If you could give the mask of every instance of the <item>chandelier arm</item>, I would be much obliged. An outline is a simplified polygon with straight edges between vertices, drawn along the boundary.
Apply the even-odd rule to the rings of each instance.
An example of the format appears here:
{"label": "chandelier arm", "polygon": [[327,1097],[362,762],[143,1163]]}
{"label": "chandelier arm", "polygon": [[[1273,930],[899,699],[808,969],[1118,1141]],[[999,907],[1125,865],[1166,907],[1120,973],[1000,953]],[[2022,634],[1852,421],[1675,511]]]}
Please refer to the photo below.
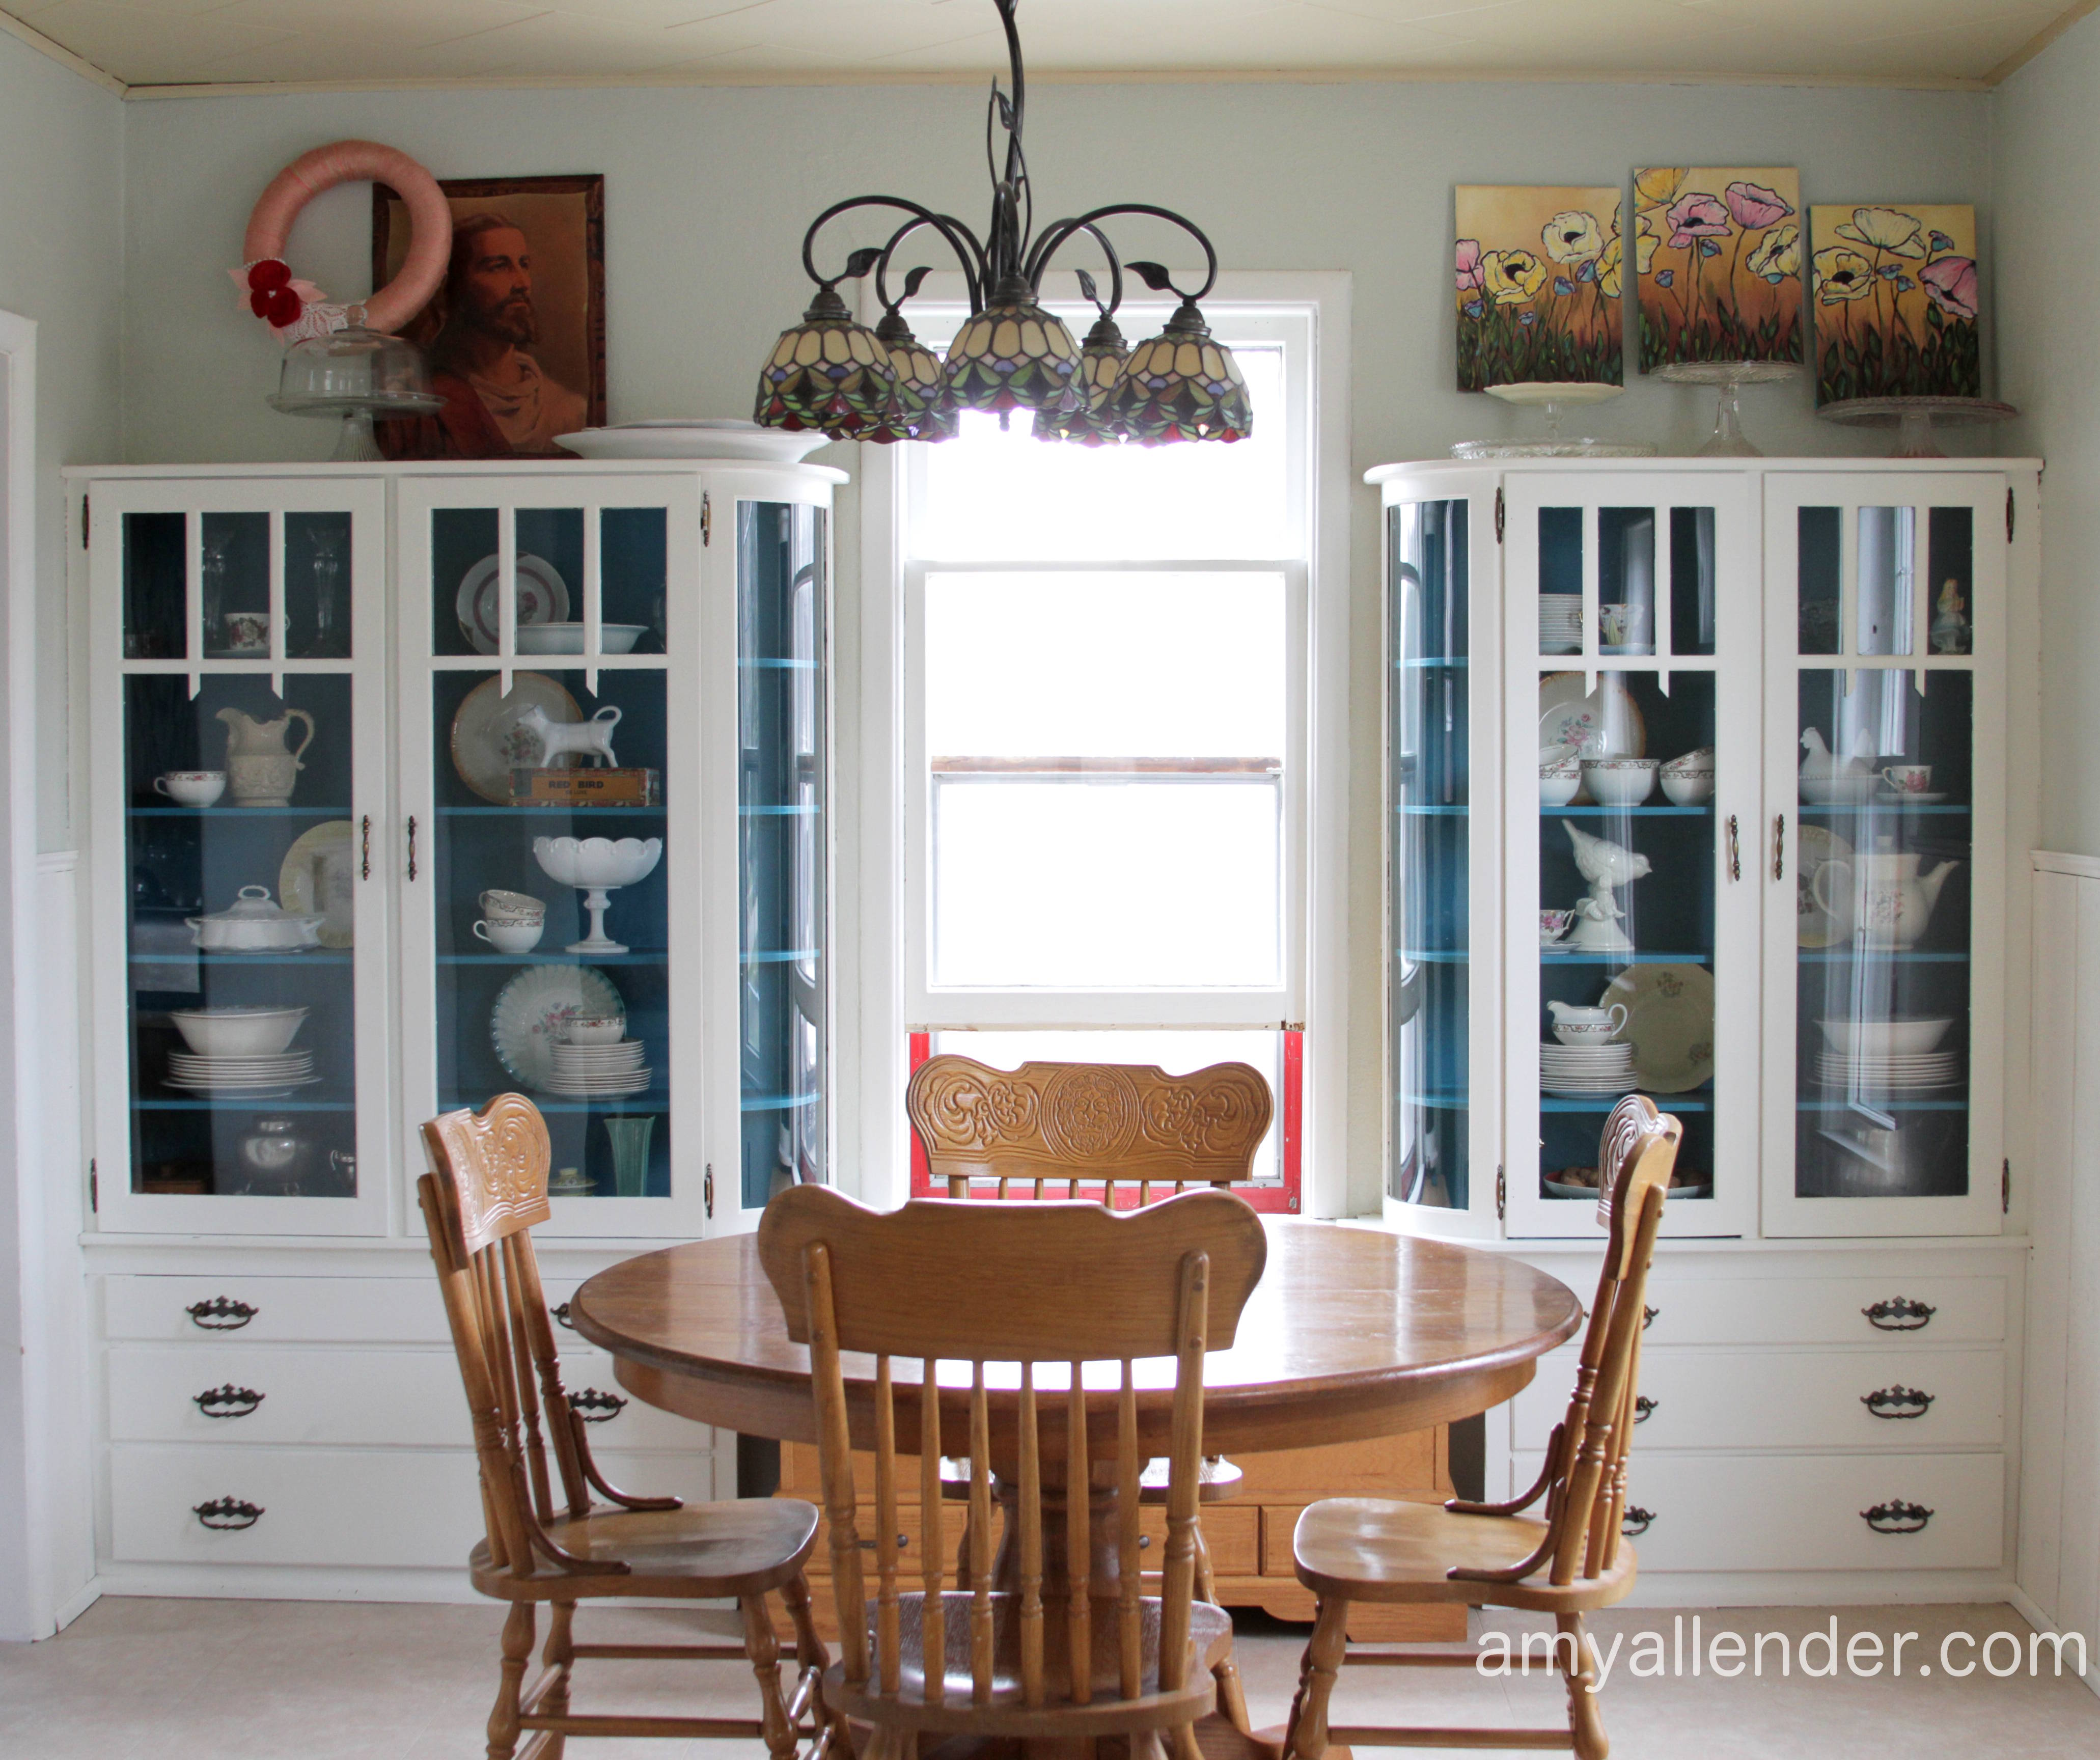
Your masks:
{"label": "chandelier arm", "polygon": [[1126,203],[1105,206],[1072,218],[1059,221],[1046,229],[1029,254],[1023,273],[1032,286],[1038,288],[1051,258],[1074,234],[1083,229],[1100,236],[1096,222],[1123,214],[1158,218],[1180,227],[1194,239],[1206,253],[1207,272],[1202,286],[1191,293],[1174,287],[1176,295],[1186,301],[1198,301],[1207,296],[1215,285],[1218,272],[1217,253],[1206,234],[1195,223],[1172,210],[1149,204]]}
{"label": "chandelier arm", "polygon": [[[985,249],[964,222],[936,213],[911,200],[889,196],[864,196],[841,201],[824,210],[813,221],[805,233],[802,254],[805,269],[810,278],[821,286],[832,286],[840,277],[827,279],[818,272],[814,258],[814,245],[817,234],[831,219],[847,212],[866,207],[888,207],[915,216],[914,223],[930,226],[946,240],[959,258],[965,276],[973,312],[982,307],[984,284],[990,279],[990,267]],[[885,249],[885,258],[902,234],[899,232]]]}
{"label": "chandelier arm", "polygon": [[[944,227],[954,227],[968,233],[960,223],[948,216],[921,217],[915,215],[898,227],[885,245],[873,270],[877,300],[885,311],[893,309],[887,294],[887,274],[897,249],[914,232],[924,227],[945,233]],[[978,277],[965,262],[964,271],[973,315],[980,307]],[[899,309],[905,302],[902,300],[895,303]],[[952,248],[956,240],[949,239]]]}
{"label": "chandelier arm", "polygon": [[1110,297],[1102,315],[1110,317],[1119,307],[1123,288],[1123,272],[1120,258],[1105,233],[1093,223],[1081,222],[1076,230],[1083,230],[1090,235],[1102,249],[1110,275]]}
{"label": "chandelier arm", "polygon": [[994,0],[1000,13],[1008,48],[1012,95],[1012,119],[1009,129],[1008,180],[1025,173],[1025,167],[1019,162],[1026,99],[1024,70],[1016,15],[1018,0]]}

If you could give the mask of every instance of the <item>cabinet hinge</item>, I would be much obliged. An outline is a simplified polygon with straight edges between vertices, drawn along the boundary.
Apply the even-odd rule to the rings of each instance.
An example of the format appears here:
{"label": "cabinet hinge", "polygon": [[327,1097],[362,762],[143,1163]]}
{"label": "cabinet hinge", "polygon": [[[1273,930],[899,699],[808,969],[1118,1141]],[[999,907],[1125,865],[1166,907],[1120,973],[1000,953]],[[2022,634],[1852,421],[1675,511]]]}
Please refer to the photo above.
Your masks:
{"label": "cabinet hinge", "polygon": [[2010,1215],[2010,1161],[2007,1158],[2001,1162],[2001,1215]]}
{"label": "cabinet hinge", "polygon": [[1496,1214],[1498,1220],[1506,1220],[1507,1196],[1505,1167],[1498,1165],[1496,1177]]}
{"label": "cabinet hinge", "polygon": [[2015,527],[2015,498],[2014,490],[2009,486],[2006,492],[2005,517],[2006,536],[2009,544],[2013,541]]}
{"label": "cabinet hinge", "polygon": [[99,1179],[96,1161],[91,1158],[90,1167],[90,1191],[91,1214],[99,1214]]}
{"label": "cabinet hinge", "polygon": [[707,1163],[705,1168],[704,1180],[704,1208],[705,1216],[711,1220],[714,1212],[714,1185],[712,1163]]}
{"label": "cabinet hinge", "polygon": [[1494,509],[1494,532],[1497,543],[1501,545],[1504,539],[1506,513],[1504,492],[1499,486],[1496,491]]}
{"label": "cabinet hinge", "polygon": [[90,496],[84,493],[82,497],[82,544],[84,550],[89,548],[90,528]]}
{"label": "cabinet hinge", "polygon": [[704,491],[700,523],[704,548],[711,545],[712,510],[710,493]]}

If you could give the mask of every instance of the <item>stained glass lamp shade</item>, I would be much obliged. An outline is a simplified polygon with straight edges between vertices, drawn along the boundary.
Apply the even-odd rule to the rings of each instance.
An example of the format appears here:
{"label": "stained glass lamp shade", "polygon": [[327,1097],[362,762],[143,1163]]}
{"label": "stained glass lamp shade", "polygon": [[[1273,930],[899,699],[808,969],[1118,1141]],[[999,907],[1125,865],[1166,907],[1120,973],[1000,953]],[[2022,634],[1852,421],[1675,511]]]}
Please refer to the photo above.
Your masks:
{"label": "stained glass lamp shade", "polygon": [[823,285],[799,324],[783,332],[761,370],[754,418],[761,425],[792,430],[818,429],[836,439],[855,438],[885,421],[897,394],[897,375],[889,346],[872,330],[855,321],[832,286]]}
{"label": "stained glass lamp shade", "polygon": [[1247,387],[1230,350],[1213,339],[1194,302],[1185,300],[1161,333],[1137,345],[1107,399],[1104,415],[1141,444],[1199,439],[1233,441],[1246,438],[1251,432],[1252,412]]}
{"label": "stained glass lamp shade", "polygon": [[887,348],[896,381],[893,401],[880,422],[860,432],[857,438],[883,444],[911,439],[932,441],[953,438],[956,426],[955,413],[942,406],[943,370],[939,359],[916,338],[898,311],[892,307],[876,327],[876,334]]}
{"label": "stained glass lamp shade", "polygon": [[1079,370],[1080,351],[1064,323],[1024,293],[1016,298],[1001,298],[964,323],[948,349],[945,369],[946,388],[951,408],[1003,413],[1017,410],[1056,411],[1064,402]]}
{"label": "stained glass lamp shade", "polygon": [[1080,399],[1076,407],[1039,418],[1037,433],[1092,446],[1126,439],[1128,434],[1107,414],[1107,401],[1125,368],[1129,351],[1118,325],[1105,312],[1091,329],[1082,347],[1075,385]]}

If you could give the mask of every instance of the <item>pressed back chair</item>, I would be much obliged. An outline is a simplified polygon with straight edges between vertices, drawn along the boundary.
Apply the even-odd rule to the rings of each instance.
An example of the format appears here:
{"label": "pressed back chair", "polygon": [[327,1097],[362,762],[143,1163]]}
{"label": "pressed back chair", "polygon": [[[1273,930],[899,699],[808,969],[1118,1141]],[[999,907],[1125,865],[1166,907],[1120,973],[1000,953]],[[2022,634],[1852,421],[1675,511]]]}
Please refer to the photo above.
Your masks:
{"label": "pressed back chair", "polygon": [[[989,1182],[995,1199],[1079,1199],[1087,1189],[1099,1184],[1102,1203],[1116,1209],[1119,1187],[1140,1206],[1192,1186],[1223,1187],[1251,1179],[1253,1158],[1273,1118],[1273,1100],[1268,1081],[1248,1064],[1229,1061],[1176,1078],[1154,1066],[1033,1061],[1007,1072],[955,1054],[941,1054],[919,1065],[907,1086],[907,1111],[935,1180],[945,1180],[951,1199],[971,1199]],[[1243,1475],[1230,1461],[1213,1456],[1202,1468],[1202,1502],[1220,1502],[1237,1494]],[[1228,1655],[1217,1683],[1229,1716],[1241,1728],[1249,1727],[1242,1686]],[[1214,1602],[1215,1578],[1199,1523],[1196,1536],[1197,1595]],[[1163,1504],[1167,1491],[1159,1462],[1143,1475],[1141,1502]],[[949,1497],[968,1497],[967,1462],[954,1462],[943,1472]]]}
{"label": "pressed back chair", "polygon": [[[802,1567],[814,1543],[818,1511],[800,1501],[765,1499],[683,1506],[678,1498],[633,1497],[610,1485],[593,1459],[587,1431],[561,1383],[558,1354],[529,1230],[548,1218],[549,1136],[539,1109],[521,1095],[501,1094],[481,1110],[448,1113],[421,1127],[431,1170],[419,1179],[419,1194],[466,1394],[479,1467],[487,1537],[470,1553],[470,1577],[479,1591],[512,1604],[503,1630],[501,1686],[488,1727],[490,1760],[508,1760],[525,1736],[527,1760],[554,1760],[568,1736],[762,1737],[773,1760],[793,1760],[800,1733],[816,1737],[810,1760],[836,1740],[818,1694],[827,1654],[814,1628]],[[749,1719],[571,1714],[572,1664],[591,1659],[745,1659],[757,1674],[761,1715]],[[578,1602],[611,1597],[736,1599],[742,1614],[743,1645],[579,1644],[571,1625]],[[782,1694],[779,1650],[766,1598],[779,1591],[795,1625],[799,1679],[791,1700]],[[552,1610],[542,1674],[529,1689],[523,1685],[541,1602]],[[593,1511],[593,1491],[615,1507]]]}
{"label": "pressed back chair", "polygon": [[[759,1258],[785,1309],[790,1337],[809,1345],[842,1654],[823,1681],[828,1709],[875,1731],[861,1760],[907,1760],[920,1732],[1024,1739],[1125,1736],[1136,1760],[1197,1760],[1193,1725],[1216,1700],[1210,1670],[1232,1642],[1229,1617],[1195,1596],[1195,1539],[1206,1350],[1227,1347],[1267,1257],[1260,1217],[1226,1193],[1193,1192],[1132,1213],[1071,1202],[1000,1206],[919,1201],[882,1215],[823,1187],[794,1188],[772,1201],[757,1232]],[[899,1429],[918,1440],[917,1504],[923,1533],[938,1533],[942,1453],[967,1453],[970,1462],[969,1588],[949,1591],[940,1550],[924,1548],[920,1590],[903,1593],[898,1579]],[[1162,1441],[1150,1401],[1141,1420],[1135,1359],[1172,1358],[1167,1536],[1159,1595],[1140,1595],[1137,1491],[1147,1453]],[[1012,1586],[995,1586],[990,1529],[993,1458],[1017,1485]],[[874,1598],[867,1601],[854,1449],[873,1449]],[[1062,1568],[1045,1556],[1045,1486],[1064,1489]],[[997,1430],[987,1394],[987,1364],[1008,1365],[1019,1388],[1011,1421],[1003,1397]],[[1113,1546],[1096,1551],[1090,1487],[1114,1489]],[[874,1357],[872,1392],[848,1390],[843,1352]],[[941,1388],[940,1361],[968,1363],[968,1387]],[[1119,1364],[1114,1386],[1085,1386],[1088,1362]],[[893,1357],[917,1358],[915,1381],[893,1374]]]}
{"label": "pressed back chair", "polygon": [[[1296,1577],[1317,1596],[1317,1610],[1287,1729],[1284,1760],[1317,1760],[1330,1744],[1476,1748],[1570,1748],[1584,1760],[1603,1760],[1609,1748],[1595,1702],[1595,1679],[1583,1615],[1622,1599],[1635,1583],[1636,1556],[1622,1536],[1627,1458],[1635,1416],[1646,1277],[1682,1133],[1679,1123],[1641,1096],[1628,1096],[1611,1113],[1600,1141],[1599,1217],[1607,1233],[1604,1259],[1566,1415],[1549,1436],[1541,1477],[1522,1497],[1502,1503],[1452,1500],[1440,1507],[1370,1499],[1325,1499],[1303,1511],[1293,1537]],[[1330,1725],[1329,1700],[1343,1663],[1474,1666],[1474,1651],[1383,1652],[1349,1649],[1345,1634],[1351,1603],[1492,1604],[1555,1615],[1555,1660],[1567,1683],[1567,1729],[1429,1729]],[[1544,1499],[1540,1520],[1522,1514]]]}

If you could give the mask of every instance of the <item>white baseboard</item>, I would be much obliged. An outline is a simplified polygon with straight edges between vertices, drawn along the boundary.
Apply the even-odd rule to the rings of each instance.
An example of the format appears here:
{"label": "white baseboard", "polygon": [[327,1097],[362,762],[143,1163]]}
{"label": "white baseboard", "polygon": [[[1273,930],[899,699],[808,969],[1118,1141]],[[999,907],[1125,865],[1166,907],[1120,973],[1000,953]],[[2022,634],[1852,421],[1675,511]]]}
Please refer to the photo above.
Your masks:
{"label": "white baseboard", "polygon": [[55,1631],[63,1631],[99,1599],[104,1591],[101,1577],[96,1577],[90,1579],[55,1609],[54,1616]]}
{"label": "white baseboard", "polygon": [[1816,1607],[2012,1603],[2018,1586],[1999,1572],[1950,1570],[1851,1571],[1852,1572],[1643,1572],[1623,1605],[1635,1608]]}
{"label": "white baseboard", "polygon": [[[2008,1602],[2032,1627],[2042,1634],[2053,1635],[2058,1631],[2058,1625],[2021,1587],[2015,1584],[2007,1597]],[[2097,1696],[2100,1696],[2100,1655],[2089,1656],[2089,1668],[2082,1678],[2085,1683]]]}
{"label": "white baseboard", "polygon": [[[95,1582],[97,1594],[116,1597],[333,1601],[467,1605],[496,1608],[503,1604],[475,1591],[463,1569],[428,1568],[349,1568],[254,1565],[222,1566],[104,1562]],[[604,1604],[734,1612],[734,1601],[608,1598]]]}

